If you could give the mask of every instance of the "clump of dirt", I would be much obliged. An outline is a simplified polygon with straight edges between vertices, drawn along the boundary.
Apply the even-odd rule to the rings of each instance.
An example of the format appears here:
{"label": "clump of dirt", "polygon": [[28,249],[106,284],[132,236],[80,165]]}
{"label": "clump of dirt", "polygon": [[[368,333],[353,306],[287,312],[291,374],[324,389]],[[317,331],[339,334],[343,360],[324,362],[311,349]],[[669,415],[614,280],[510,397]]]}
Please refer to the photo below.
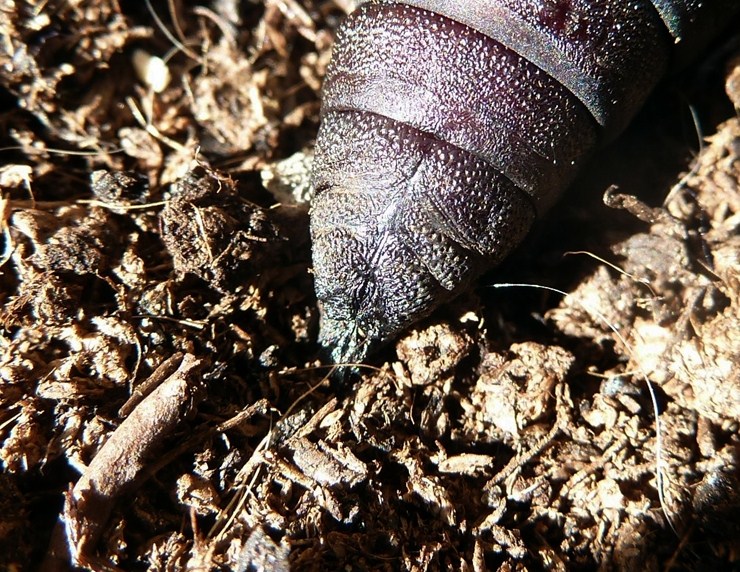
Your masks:
{"label": "clump of dirt", "polygon": [[[695,161],[659,207],[645,205],[631,186],[607,193],[605,201],[621,215],[596,230],[605,262],[586,257],[558,259],[569,239],[539,239],[503,277],[567,286],[567,298],[522,294],[522,289],[479,290],[441,309],[344,382],[332,381],[317,342],[318,314],[310,271],[306,182],[318,119],[320,89],[334,30],[350,3],[313,0],[188,5],[87,0],[80,2],[4,2],[0,21],[1,193],[0,318],[0,565],[16,569],[66,569],[70,561],[93,570],[306,570],[340,568],[406,570],[602,570],[726,569],[740,562],[740,369],[740,123],[736,116],[719,126]],[[559,233],[585,212],[578,206],[552,214]],[[738,109],[740,65],[728,69],[727,92]],[[626,235],[619,221],[634,221]]]}

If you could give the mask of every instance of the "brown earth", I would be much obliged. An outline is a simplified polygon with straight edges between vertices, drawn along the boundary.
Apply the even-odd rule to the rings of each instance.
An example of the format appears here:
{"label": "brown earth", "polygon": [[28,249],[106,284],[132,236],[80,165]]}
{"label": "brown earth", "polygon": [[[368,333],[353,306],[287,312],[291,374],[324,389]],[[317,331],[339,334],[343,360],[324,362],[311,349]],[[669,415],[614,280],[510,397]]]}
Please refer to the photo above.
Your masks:
{"label": "brown earth", "polygon": [[[29,2],[0,2],[0,203],[2,207],[0,405],[0,567],[7,570],[66,569],[69,534],[78,563],[94,570],[740,570],[740,235],[740,122],[720,89],[691,90],[687,85],[716,86],[727,69],[727,94],[740,110],[740,71],[723,51],[681,79],[709,135],[701,153],[691,162],[692,127],[677,85],[664,89],[625,136],[600,155],[575,188],[512,259],[467,297],[445,306],[343,383],[332,383],[316,342],[318,322],[310,265],[305,196],[311,145],[317,128],[320,90],[334,29],[347,7],[340,0],[188,3],[100,0]],[[142,80],[133,64],[149,53],[165,58],[171,81]],[[569,296],[525,287],[487,288],[493,283],[536,283],[566,290]],[[563,253],[587,250],[601,257]]]}

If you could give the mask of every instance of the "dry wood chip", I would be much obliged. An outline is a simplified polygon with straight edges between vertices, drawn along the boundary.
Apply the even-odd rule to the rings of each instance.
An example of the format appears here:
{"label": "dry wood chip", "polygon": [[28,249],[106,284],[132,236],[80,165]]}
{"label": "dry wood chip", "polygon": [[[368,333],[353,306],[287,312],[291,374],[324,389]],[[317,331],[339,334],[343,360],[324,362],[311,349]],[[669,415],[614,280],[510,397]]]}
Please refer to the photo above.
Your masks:
{"label": "dry wood chip", "polygon": [[338,443],[335,449],[322,441],[316,444],[304,438],[295,443],[295,448],[293,452],[293,460],[303,473],[319,483],[330,486],[343,485],[351,488],[364,481],[368,475],[367,466],[354,455],[349,448]]}
{"label": "dry wood chip", "polygon": [[196,514],[203,515],[214,514],[218,512],[219,508],[219,496],[214,486],[210,481],[199,478],[191,474],[184,474],[178,480],[176,494],[179,502],[186,506],[191,508]]}
{"label": "dry wood chip", "polygon": [[730,72],[727,76],[725,84],[725,90],[734,105],[736,110],[740,110],[740,58],[735,58],[734,65],[730,64]]}
{"label": "dry wood chip", "polygon": [[469,407],[475,407],[474,418],[468,421],[486,424],[491,424],[503,431],[512,435],[517,435],[525,428],[535,423],[550,410],[554,387],[565,379],[575,360],[569,352],[556,346],[544,346],[532,343],[512,344],[508,354],[487,353],[480,368],[481,372],[472,395]]}
{"label": "dry wood chip", "polygon": [[449,374],[470,351],[473,344],[472,340],[465,332],[456,330],[448,324],[436,324],[420,331],[415,330],[400,340],[397,344],[397,351],[400,359],[406,363],[413,385],[426,385],[443,375]]}
{"label": "dry wood chip", "polygon": [[149,394],[111,435],[74,487],[66,496],[64,509],[54,533],[44,570],[64,569],[69,561],[78,566],[94,566],[99,565],[94,554],[94,547],[113,508],[114,500],[135,486],[139,477],[144,473],[153,452],[159,449],[167,438],[194,407],[202,390],[199,378],[199,371],[205,363],[191,355],[183,355],[178,369],[156,389]]}
{"label": "dry wood chip", "polygon": [[487,455],[469,453],[465,453],[444,459],[437,465],[440,472],[467,475],[471,476],[490,471],[494,463],[493,457]]}
{"label": "dry wood chip", "polygon": [[404,464],[409,471],[409,477],[406,483],[407,491],[403,496],[404,500],[413,503],[419,503],[438,517],[449,526],[459,526],[455,505],[446,488],[438,477],[426,474],[423,468],[418,460],[399,452],[397,459]]}

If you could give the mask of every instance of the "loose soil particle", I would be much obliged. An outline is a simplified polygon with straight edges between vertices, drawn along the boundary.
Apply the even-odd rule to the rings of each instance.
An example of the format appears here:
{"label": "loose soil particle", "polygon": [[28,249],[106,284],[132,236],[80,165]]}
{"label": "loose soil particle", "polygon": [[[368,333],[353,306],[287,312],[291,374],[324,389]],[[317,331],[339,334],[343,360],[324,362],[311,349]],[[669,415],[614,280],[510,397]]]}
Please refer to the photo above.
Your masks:
{"label": "loose soil particle", "polygon": [[[318,124],[319,90],[330,52],[332,33],[349,3],[314,0],[148,4],[99,0],[35,3],[0,1],[0,147],[0,325],[0,568],[19,570],[64,568],[69,557],[93,570],[724,570],[740,567],[740,123],[736,116],[720,124],[689,169],[687,145],[666,121],[642,120],[615,148],[634,148],[641,161],[624,157],[579,184],[592,197],[619,181],[605,197],[610,209],[579,201],[577,189],[494,279],[555,285],[568,291],[566,299],[521,289],[480,289],[437,312],[343,382],[331,382],[316,341],[318,312],[313,294],[305,201],[312,143]],[[171,78],[157,94],[139,79],[132,63],[137,50],[164,58]],[[727,66],[727,95],[740,110],[740,64]],[[602,259],[560,255],[574,244],[598,252]],[[656,392],[660,439],[647,380]],[[707,109],[721,109],[727,100],[718,95]]]}

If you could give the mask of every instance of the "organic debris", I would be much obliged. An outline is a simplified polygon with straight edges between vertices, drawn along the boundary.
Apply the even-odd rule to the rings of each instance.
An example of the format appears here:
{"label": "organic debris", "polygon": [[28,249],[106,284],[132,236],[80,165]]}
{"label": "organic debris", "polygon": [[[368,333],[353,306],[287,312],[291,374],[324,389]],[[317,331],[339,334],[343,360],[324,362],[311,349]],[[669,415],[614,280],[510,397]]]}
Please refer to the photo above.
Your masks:
{"label": "organic debris", "polygon": [[[675,160],[659,163],[671,130],[652,118],[626,135],[642,161],[598,167],[607,185],[585,178],[580,185],[597,198],[609,183],[621,183],[606,195],[612,209],[566,200],[496,278],[556,286],[570,293],[564,298],[531,288],[480,289],[446,306],[339,383],[317,344],[318,316],[311,275],[306,205],[312,144],[318,126],[319,96],[334,29],[352,2],[313,0],[125,3],[108,0],[33,3],[18,0],[0,3],[0,100],[3,104],[0,176],[0,324],[0,567],[14,570],[62,568],[72,561],[93,570],[657,570],[728,569],[740,563],[740,238],[740,123],[736,116],[720,126],[675,189],[654,182],[679,177]],[[738,107],[738,65],[727,77],[728,93]],[[574,243],[601,256],[560,256]],[[680,165],[688,169],[686,142],[678,141]],[[629,172],[642,186],[611,178]],[[648,206],[655,196],[669,197],[663,206]]]}

